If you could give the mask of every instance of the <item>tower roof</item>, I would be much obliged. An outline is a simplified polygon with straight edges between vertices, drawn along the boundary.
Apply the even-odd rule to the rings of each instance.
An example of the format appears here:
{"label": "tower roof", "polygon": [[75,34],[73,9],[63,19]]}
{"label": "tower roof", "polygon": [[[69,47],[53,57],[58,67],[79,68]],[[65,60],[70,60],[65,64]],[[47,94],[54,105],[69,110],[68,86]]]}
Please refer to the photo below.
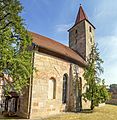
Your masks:
{"label": "tower roof", "polygon": [[85,13],[81,5],[80,6],[77,16],[75,23],[75,26],[77,24],[83,20],[88,20],[88,18]]}
{"label": "tower roof", "polygon": [[87,16],[83,9],[82,5],[80,4],[79,10],[76,18],[75,25],[74,23],[73,27],[72,27],[67,31],[69,31],[73,28],[79,23],[84,20],[85,20],[90,24],[91,24],[94,29],[96,29],[94,25],[89,21]]}

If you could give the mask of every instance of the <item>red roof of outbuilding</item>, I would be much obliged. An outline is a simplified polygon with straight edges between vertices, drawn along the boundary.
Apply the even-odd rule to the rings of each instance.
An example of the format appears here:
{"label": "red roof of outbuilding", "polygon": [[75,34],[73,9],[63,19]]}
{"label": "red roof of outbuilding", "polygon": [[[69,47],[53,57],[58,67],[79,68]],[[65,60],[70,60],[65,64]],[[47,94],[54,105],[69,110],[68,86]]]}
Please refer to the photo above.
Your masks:
{"label": "red roof of outbuilding", "polygon": [[79,65],[84,66],[86,66],[86,61],[78,54],[74,51],[68,47],[58,42],[56,42],[56,41],[41,35],[31,32],[30,33],[33,39],[33,43],[37,45],[41,48],[46,49],[48,51],[52,51],[47,53],[50,53],[48,54],[55,53],[54,56],[58,55],[57,57],[63,58],[63,59],[74,62]]}

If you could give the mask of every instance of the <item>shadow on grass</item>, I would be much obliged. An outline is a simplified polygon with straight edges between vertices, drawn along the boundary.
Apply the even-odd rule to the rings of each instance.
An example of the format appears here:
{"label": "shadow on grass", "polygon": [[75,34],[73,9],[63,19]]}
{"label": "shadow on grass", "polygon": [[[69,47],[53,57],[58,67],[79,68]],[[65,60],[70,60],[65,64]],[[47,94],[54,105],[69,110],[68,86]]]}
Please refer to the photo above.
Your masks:
{"label": "shadow on grass", "polygon": [[79,113],[93,113],[93,110],[89,109],[84,109]]}
{"label": "shadow on grass", "polygon": [[2,116],[1,118],[0,116],[0,119],[8,119],[6,120],[11,119],[23,119],[25,118],[13,117],[6,117]]}
{"label": "shadow on grass", "polygon": [[112,105],[117,106],[117,104],[111,103],[105,103],[108,105]]}
{"label": "shadow on grass", "polygon": [[7,115],[3,116],[5,115],[0,115],[0,119],[8,119],[6,120],[11,119],[25,119],[17,116],[9,116]]}

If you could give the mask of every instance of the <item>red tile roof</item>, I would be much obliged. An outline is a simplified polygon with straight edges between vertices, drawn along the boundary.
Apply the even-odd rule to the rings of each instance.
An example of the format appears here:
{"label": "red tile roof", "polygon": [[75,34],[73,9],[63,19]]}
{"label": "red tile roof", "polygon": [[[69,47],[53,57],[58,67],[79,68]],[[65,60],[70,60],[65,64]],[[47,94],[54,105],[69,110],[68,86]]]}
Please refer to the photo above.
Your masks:
{"label": "red tile roof", "polygon": [[75,23],[75,26],[77,24],[83,20],[88,20],[88,18],[85,13],[81,5],[80,6],[77,16]]}
{"label": "red tile roof", "polygon": [[58,55],[58,57],[62,58],[69,61],[74,62],[79,65],[82,66],[86,66],[86,61],[79,55],[71,49],[68,47],[58,42],[56,42],[56,41],[41,35],[31,32],[30,33],[33,39],[33,43],[37,45],[41,48],[43,48],[47,50],[48,51],[52,51],[47,53],[50,53],[48,54],[55,53],[54,56]]}
{"label": "red tile roof", "polygon": [[96,29],[94,25],[88,20],[88,18],[81,5],[80,5],[78,13],[76,18],[75,25],[74,23],[73,27],[71,27],[68,31],[68,32],[73,28],[79,23],[85,20],[90,24],[91,24],[94,29]]}

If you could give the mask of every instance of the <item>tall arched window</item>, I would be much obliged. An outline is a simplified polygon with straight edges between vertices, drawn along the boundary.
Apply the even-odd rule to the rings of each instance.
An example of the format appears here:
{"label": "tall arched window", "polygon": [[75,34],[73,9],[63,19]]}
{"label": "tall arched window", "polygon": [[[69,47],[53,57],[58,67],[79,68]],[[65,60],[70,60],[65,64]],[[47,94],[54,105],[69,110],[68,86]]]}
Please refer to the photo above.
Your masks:
{"label": "tall arched window", "polygon": [[63,79],[63,88],[62,99],[62,103],[65,104],[67,99],[67,78],[68,78],[67,74],[64,74]]}
{"label": "tall arched window", "polygon": [[82,79],[83,78],[79,77],[79,109],[81,112],[82,108]]}
{"label": "tall arched window", "polygon": [[48,83],[48,99],[55,99],[56,97],[56,80],[53,78],[51,78]]}
{"label": "tall arched window", "polygon": [[79,77],[79,88],[82,93],[82,79],[83,78]]}

